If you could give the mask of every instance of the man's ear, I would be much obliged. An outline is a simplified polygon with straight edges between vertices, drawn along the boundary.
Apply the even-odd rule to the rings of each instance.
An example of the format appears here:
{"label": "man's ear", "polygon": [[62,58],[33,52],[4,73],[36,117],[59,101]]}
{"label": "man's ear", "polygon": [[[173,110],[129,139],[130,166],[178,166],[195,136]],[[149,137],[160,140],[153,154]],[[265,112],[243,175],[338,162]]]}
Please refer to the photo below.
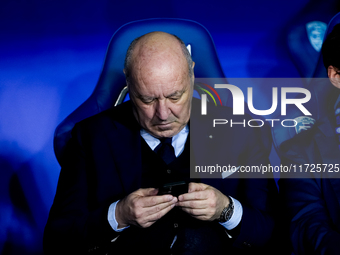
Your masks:
{"label": "man's ear", "polygon": [[192,71],[193,80],[195,78],[194,71],[195,62],[192,62],[192,67],[193,73]]}
{"label": "man's ear", "polygon": [[[127,70],[123,69],[123,72],[126,78],[126,71]],[[126,85],[129,91],[129,85],[126,81]]]}
{"label": "man's ear", "polygon": [[331,65],[329,66],[328,66],[327,70],[328,76],[331,82],[336,88],[340,89],[340,78],[339,69]]}

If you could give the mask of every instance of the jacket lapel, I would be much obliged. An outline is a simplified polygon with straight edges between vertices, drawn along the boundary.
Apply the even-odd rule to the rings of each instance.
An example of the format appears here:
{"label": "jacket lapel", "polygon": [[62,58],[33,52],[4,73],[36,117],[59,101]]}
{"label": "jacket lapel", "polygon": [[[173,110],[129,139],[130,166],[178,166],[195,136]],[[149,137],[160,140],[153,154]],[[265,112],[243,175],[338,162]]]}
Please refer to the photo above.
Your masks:
{"label": "jacket lapel", "polygon": [[132,110],[132,106],[130,102],[116,108],[122,108],[118,111],[113,111],[113,119],[116,131],[117,132],[109,132],[108,136],[109,142],[111,148],[112,156],[115,160],[115,165],[120,177],[125,193],[128,194],[140,188],[141,184],[142,169],[141,152],[141,142],[140,129],[139,125],[135,119]]}

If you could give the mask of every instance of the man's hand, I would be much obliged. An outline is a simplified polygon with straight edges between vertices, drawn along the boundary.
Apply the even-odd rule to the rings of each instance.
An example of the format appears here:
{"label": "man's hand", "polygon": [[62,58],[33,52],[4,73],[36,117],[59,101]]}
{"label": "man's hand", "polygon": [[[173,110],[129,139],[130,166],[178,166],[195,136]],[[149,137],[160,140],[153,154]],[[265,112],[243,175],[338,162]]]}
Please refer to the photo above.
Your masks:
{"label": "man's hand", "polygon": [[202,183],[189,183],[188,193],[180,195],[178,199],[180,201],[175,205],[179,206],[186,212],[192,216],[200,220],[208,221],[212,221],[219,218],[221,214],[223,209],[229,205],[229,198],[213,187]]}
{"label": "man's hand", "polygon": [[177,201],[177,198],[170,195],[157,196],[158,190],[159,189],[150,188],[146,189],[140,189],[130,194],[122,200],[119,201],[116,207],[116,219],[118,223],[118,228],[125,227],[129,225],[135,225],[143,228],[147,228],[171,210],[175,205]]}

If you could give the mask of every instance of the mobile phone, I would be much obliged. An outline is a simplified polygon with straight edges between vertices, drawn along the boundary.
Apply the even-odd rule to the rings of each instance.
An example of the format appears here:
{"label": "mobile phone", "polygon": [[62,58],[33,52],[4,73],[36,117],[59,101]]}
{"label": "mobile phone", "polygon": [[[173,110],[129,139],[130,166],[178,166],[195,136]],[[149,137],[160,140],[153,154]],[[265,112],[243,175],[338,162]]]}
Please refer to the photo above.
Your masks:
{"label": "mobile phone", "polygon": [[177,182],[167,183],[160,187],[159,190],[158,195],[163,195],[170,194],[176,197],[177,197],[182,194],[187,193],[188,193],[188,183],[187,183],[184,181],[181,181]]}

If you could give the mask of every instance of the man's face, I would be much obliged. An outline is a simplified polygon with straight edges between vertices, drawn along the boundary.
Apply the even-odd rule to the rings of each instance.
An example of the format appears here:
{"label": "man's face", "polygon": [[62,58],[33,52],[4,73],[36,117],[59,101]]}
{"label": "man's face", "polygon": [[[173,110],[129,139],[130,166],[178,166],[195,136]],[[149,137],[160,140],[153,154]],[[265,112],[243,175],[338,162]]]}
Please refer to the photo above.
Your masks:
{"label": "man's face", "polygon": [[193,87],[188,72],[188,67],[187,63],[182,61],[175,65],[172,63],[162,63],[161,59],[154,64],[150,68],[141,66],[138,67],[138,71],[135,71],[129,87],[130,93],[130,97],[133,102],[135,107],[134,112],[136,119],[145,130],[155,137],[159,138],[166,137],[171,137],[175,135],[188,123],[190,116],[191,104],[193,91]]}
{"label": "man's face", "polygon": [[328,77],[329,77],[331,82],[336,88],[340,89],[340,69],[331,65],[330,65],[327,70],[328,72]]}

